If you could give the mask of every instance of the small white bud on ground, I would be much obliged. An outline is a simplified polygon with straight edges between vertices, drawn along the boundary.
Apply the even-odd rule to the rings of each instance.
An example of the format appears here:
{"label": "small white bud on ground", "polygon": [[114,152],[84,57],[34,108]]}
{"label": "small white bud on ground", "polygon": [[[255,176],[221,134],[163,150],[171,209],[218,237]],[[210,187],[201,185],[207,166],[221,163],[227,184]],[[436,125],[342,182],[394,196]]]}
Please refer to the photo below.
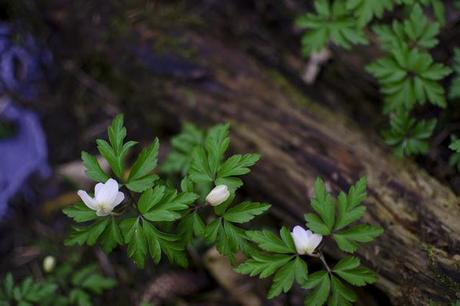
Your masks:
{"label": "small white bud on ground", "polygon": [[56,264],[56,260],[55,257],[51,256],[46,256],[43,261],[43,270],[47,273],[51,273],[54,269]]}

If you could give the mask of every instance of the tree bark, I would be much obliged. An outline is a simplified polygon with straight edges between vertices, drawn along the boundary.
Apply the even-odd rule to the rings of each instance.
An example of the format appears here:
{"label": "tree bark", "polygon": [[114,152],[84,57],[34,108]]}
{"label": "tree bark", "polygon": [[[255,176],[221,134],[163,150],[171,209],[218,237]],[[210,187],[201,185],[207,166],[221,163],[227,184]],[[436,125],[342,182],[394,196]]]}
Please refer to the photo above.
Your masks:
{"label": "tree bark", "polygon": [[[457,198],[454,193],[409,160],[397,160],[372,131],[362,130],[339,113],[332,112],[310,101],[299,88],[294,86],[276,71],[263,66],[258,61],[237,49],[226,46],[209,37],[193,35],[188,39],[198,52],[196,59],[206,73],[199,78],[163,83],[164,96],[151,105],[153,111],[161,113],[163,126],[177,127],[180,121],[190,121],[204,126],[228,120],[232,126],[232,146],[238,152],[258,152],[262,154],[262,159],[247,179],[248,193],[256,200],[268,199],[273,205],[272,211],[288,225],[304,223],[303,218],[316,176],[323,177],[334,192],[346,189],[361,176],[365,175],[368,179],[368,197],[366,201],[367,211],[363,221],[381,226],[386,231],[376,241],[360,249],[358,254],[368,266],[379,273],[378,287],[388,294],[395,305],[425,305],[431,301],[445,303],[454,300],[460,289],[460,211]],[[326,250],[333,258],[342,255],[332,242],[327,242]]]}

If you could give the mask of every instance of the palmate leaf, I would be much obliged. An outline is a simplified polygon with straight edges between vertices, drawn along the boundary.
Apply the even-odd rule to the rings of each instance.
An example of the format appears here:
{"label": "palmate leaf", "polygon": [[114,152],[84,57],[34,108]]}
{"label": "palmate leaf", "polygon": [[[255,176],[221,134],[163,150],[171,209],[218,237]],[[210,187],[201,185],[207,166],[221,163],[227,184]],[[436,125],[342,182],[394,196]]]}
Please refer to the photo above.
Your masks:
{"label": "palmate leaf", "polygon": [[85,168],[85,173],[86,173],[88,177],[97,182],[100,182],[105,183],[109,178],[109,176],[103,171],[95,157],[84,151],[82,151],[81,156],[82,161]]}
{"label": "palmate leaf", "polygon": [[233,264],[235,261],[235,254],[239,251],[249,255],[252,250],[247,241],[246,235],[244,230],[227,221],[218,218],[209,224],[206,229],[205,235],[207,240],[211,243],[215,243],[216,247],[220,254],[228,257]]}
{"label": "palmate leaf", "polygon": [[363,243],[370,242],[383,233],[382,228],[366,224],[361,224],[348,229],[337,232],[334,234],[334,238],[337,243],[338,247],[342,250],[346,252],[352,253],[358,249],[359,245],[358,243]]}
{"label": "palmate leaf", "polygon": [[305,215],[305,219],[307,222],[307,226],[314,232],[323,235],[329,235],[333,229],[335,220],[335,209],[336,211],[335,199],[327,192],[325,184],[319,177],[315,182],[314,188],[315,194],[311,201],[311,205],[313,209],[317,214],[310,213]]}
{"label": "palmate leaf", "polygon": [[217,185],[226,185],[232,192],[241,187],[243,183],[239,176],[249,173],[250,171],[249,167],[253,166],[259,159],[260,155],[256,154],[234,155],[224,161],[225,154],[230,143],[229,132],[229,124],[222,124],[215,126],[208,130],[204,141],[204,145],[196,145],[192,151],[190,165],[188,173],[189,178],[196,184]]}
{"label": "palmate leaf", "polygon": [[156,175],[152,174],[152,172],[155,168],[157,164],[157,159],[159,147],[159,140],[155,138],[155,141],[148,147],[143,150],[139,155],[137,159],[134,163],[130,172],[126,186],[129,189],[135,192],[142,192],[152,187],[157,177]]}
{"label": "palmate leaf", "polygon": [[288,229],[283,226],[280,231],[280,238],[272,232],[267,230],[255,231],[246,231],[246,235],[248,239],[257,244],[258,247],[263,250],[268,252],[284,254],[295,254],[296,252],[295,246],[290,233]]}
{"label": "palmate leaf", "polygon": [[295,259],[290,261],[278,270],[274,276],[272,284],[267,295],[268,299],[271,299],[279,295],[284,292],[284,293],[288,292],[291,288],[295,279],[297,283],[301,284],[305,283],[308,278],[308,269],[307,265],[303,260],[296,256]]}
{"label": "palmate leaf", "polygon": [[393,7],[393,0],[347,0],[346,4],[346,8],[353,11],[355,16],[358,20],[358,25],[363,26],[369,22],[375,17],[381,18],[385,10],[391,10]]}
{"label": "palmate leaf", "polygon": [[341,282],[334,274],[331,278],[331,289],[332,293],[329,298],[328,305],[333,306],[345,306],[350,305],[357,300],[357,296],[355,292],[350,288],[346,285]]}
{"label": "palmate leaf", "polygon": [[189,192],[182,192],[178,193],[175,189],[171,189],[160,185],[154,188],[149,189],[144,192],[139,199],[138,204],[138,208],[140,212],[147,220],[156,222],[167,221],[174,221],[182,217],[182,212],[188,208],[198,197],[195,193]]}
{"label": "palmate leaf", "polygon": [[198,128],[194,125],[189,123],[185,123],[182,128],[181,133],[171,139],[171,151],[162,165],[161,170],[166,173],[177,173],[186,174],[190,166],[191,158],[191,154],[196,146],[204,144],[204,131]]}
{"label": "palmate leaf", "polygon": [[445,23],[445,9],[442,0],[392,0],[397,4],[402,4],[407,6],[411,8],[415,5],[419,4],[424,6],[431,5],[433,9],[434,13],[435,16],[438,22],[442,25]]}
{"label": "palmate leaf", "polygon": [[446,107],[445,93],[444,88],[437,82],[451,73],[451,69],[439,63],[434,63],[432,57],[427,53],[418,51],[417,49],[397,48],[391,52],[391,56],[384,57],[369,65],[365,68],[379,81],[381,91],[385,96],[384,112],[397,111],[403,109],[408,110],[412,109],[416,103],[423,104],[427,102],[442,107]]}
{"label": "palmate leaf", "polygon": [[123,239],[121,231],[115,217],[112,217],[105,229],[104,231],[99,238],[100,244],[105,253],[110,253],[116,246],[124,244],[123,243]]}
{"label": "palmate leaf", "polygon": [[384,131],[383,136],[387,144],[393,146],[395,155],[399,157],[407,156],[417,154],[423,154],[427,152],[429,148],[429,144],[428,141],[432,134],[436,126],[436,119],[428,120],[422,120],[418,122],[413,118],[411,118],[407,112],[402,111],[395,114],[395,115],[390,122],[390,129]]}
{"label": "palmate leaf", "polygon": [[124,142],[126,135],[126,129],[123,125],[123,115],[119,113],[114,119],[111,126],[108,129],[109,143],[105,140],[99,139],[96,140],[98,150],[102,156],[106,159],[110,166],[112,170],[119,179],[123,180],[124,168],[124,162],[129,150],[137,143],[133,141]]}
{"label": "palmate leaf", "polygon": [[230,189],[235,189],[239,188],[243,184],[240,178],[236,177],[246,174],[250,172],[249,167],[253,166],[260,158],[260,154],[246,154],[242,155],[234,155],[229,158],[224,162],[220,166],[217,173],[216,183],[217,185],[222,184],[228,185]]}
{"label": "palmate leaf", "polygon": [[85,222],[93,220],[97,218],[96,212],[94,210],[90,209],[84,204],[81,202],[68,207],[67,207],[62,210],[64,214],[71,218],[76,222]]}
{"label": "palmate leaf", "polygon": [[338,208],[336,222],[334,230],[339,230],[350,224],[355,221],[356,221],[362,217],[366,209],[365,207],[361,205],[363,200],[367,197],[366,188],[366,177],[362,177],[357,183],[350,188],[347,196],[344,192],[340,192],[338,199]]}
{"label": "palmate leaf", "polygon": [[184,248],[177,237],[160,231],[149,222],[145,220],[141,221],[141,218],[128,218],[123,221],[120,226],[124,236],[124,240],[128,245],[128,255],[138,267],[142,268],[145,263],[145,258],[149,253],[155,263],[160,262],[162,252],[168,257],[169,261],[185,267],[188,263],[186,255],[184,253]]}
{"label": "palmate leaf", "polygon": [[184,217],[182,217],[178,225],[177,231],[178,235],[185,244],[191,243],[194,237],[203,238],[205,237],[206,226],[203,220],[200,215],[196,212],[192,212]]}
{"label": "palmate leaf", "polygon": [[257,276],[262,279],[268,277],[272,275],[280,268],[289,262],[295,256],[284,254],[267,255],[255,253],[251,254],[251,258],[247,260],[238,266],[235,271],[239,273],[251,276]]}
{"label": "palmate leaf", "polygon": [[205,146],[208,156],[208,165],[211,172],[215,176],[226,151],[230,143],[229,132],[230,124],[221,124],[213,127],[209,130],[206,136],[205,142]]}
{"label": "palmate leaf", "polygon": [[329,295],[331,284],[329,276],[327,272],[323,270],[310,274],[306,282],[302,286],[307,289],[311,289],[311,290],[305,299],[304,304],[306,306],[320,306],[326,303]]}
{"label": "palmate leaf", "polygon": [[329,41],[348,50],[353,44],[367,44],[368,42],[363,30],[359,25],[355,17],[347,10],[345,1],[338,1],[320,0],[316,0],[314,3],[316,14],[308,13],[296,19],[296,25],[309,31],[302,36],[302,52],[307,56],[314,52],[318,52],[326,47]]}
{"label": "palmate leaf", "polygon": [[145,263],[145,258],[147,254],[147,245],[142,224],[139,218],[127,218],[121,223],[121,227],[125,242],[128,246],[128,256],[133,259],[134,262],[138,267],[143,268]]}
{"label": "palmate leaf", "polygon": [[378,35],[382,48],[388,51],[391,51],[396,48],[417,48],[423,50],[429,49],[435,47],[438,43],[437,37],[439,34],[440,27],[439,23],[429,21],[421,9],[420,5],[415,5],[412,10],[409,18],[402,22],[398,21],[394,21],[392,25],[378,25],[373,27],[373,31]]}
{"label": "palmate leaf", "polygon": [[270,207],[270,205],[265,203],[253,202],[246,201],[232,207],[225,212],[223,216],[224,219],[230,222],[237,223],[245,223],[255,218],[255,216],[262,214],[267,211]]}
{"label": "palmate leaf", "polygon": [[377,275],[373,272],[363,267],[360,267],[360,260],[355,257],[350,256],[340,260],[334,267],[332,270],[333,272],[352,285],[357,286],[362,286],[373,283],[377,280]]}
{"label": "palmate leaf", "polygon": [[90,246],[94,245],[98,240],[98,239],[104,231],[109,223],[109,218],[99,218],[96,222],[86,227],[77,228],[76,226],[73,231],[65,241],[65,245],[69,246],[72,245],[78,245],[82,246],[82,245],[86,244]]}

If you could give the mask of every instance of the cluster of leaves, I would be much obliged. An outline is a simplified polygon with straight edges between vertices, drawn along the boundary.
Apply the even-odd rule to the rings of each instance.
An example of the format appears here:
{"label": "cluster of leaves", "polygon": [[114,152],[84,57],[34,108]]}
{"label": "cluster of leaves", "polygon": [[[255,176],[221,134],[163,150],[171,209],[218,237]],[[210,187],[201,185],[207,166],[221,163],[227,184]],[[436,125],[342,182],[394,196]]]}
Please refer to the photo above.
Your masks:
{"label": "cluster of leaves", "polygon": [[[381,48],[386,52],[385,56],[368,65],[365,69],[377,79],[384,99],[384,113],[390,115],[391,120],[389,129],[383,135],[387,143],[394,146],[396,155],[403,156],[426,153],[428,141],[434,130],[431,121],[414,122],[411,112],[416,106],[429,103],[441,108],[447,108],[446,93],[440,81],[452,73],[451,69],[442,64],[434,61],[429,51],[437,45],[441,26],[445,23],[443,2],[439,0],[380,0],[376,1],[352,0],[343,1],[333,0],[316,0],[314,4],[317,14],[308,13],[298,18],[297,22],[299,26],[308,30],[302,39],[302,51],[306,55],[323,50],[330,42],[347,49],[356,44],[367,44],[369,40],[364,34],[368,25],[376,18],[382,17],[386,11],[391,11],[401,4],[407,6],[408,17],[403,21],[395,20],[391,24],[380,24],[369,27],[377,37]],[[459,96],[460,81],[457,77],[452,83],[449,95],[451,99]],[[437,21],[430,20],[423,12],[423,6],[431,6]],[[455,51],[457,67],[460,60],[460,52]]]}
{"label": "cluster of leaves", "polygon": [[12,274],[8,273],[4,279],[0,291],[0,306],[11,306],[15,305],[22,306],[30,306],[34,305],[47,306],[91,306],[95,295],[100,295],[105,291],[114,287],[116,283],[113,279],[105,277],[100,273],[95,265],[89,265],[79,269],[75,269],[71,264],[63,264],[51,275],[44,280],[40,281],[36,281],[31,277],[27,277],[18,284],[15,284]]}
{"label": "cluster of leaves", "polygon": [[[325,265],[325,269],[308,274],[308,267],[304,257],[297,254],[294,243],[288,229],[283,227],[278,236],[268,230],[256,231],[247,231],[246,234],[252,242],[256,244],[259,250],[251,254],[249,259],[236,268],[239,273],[265,278],[273,275],[273,282],[268,294],[269,299],[275,297],[281,293],[289,291],[294,281],[302,287],[311,290],[305,300],[305,305],[322,305],[327,302],[331,305],[349,305],[358,298],[349,285],[362,286],[376,281],[376,275],[368,269],[360,266],[360,260],[352,256],[345,257],[331,268]],[[306,225],[314,232],[333,239],[341,250],[348,253],[356,252],[360,244],[370,242],[382,233],[382,228],[366,224],[352,225],[364,215],[365,207],[361,204],[366,197],[366,178],[361,178],[347,193],[341,192],[336,199],[327,191],[324,182],[319,178],[314,184],[315,195],[310,204],[314,212],[305,215]],[[324,260],[320,252],[317,256]]]}
{"label": "cluster of leaves", "polygon": [[[154,173],[157,163],[159,144],[157,139],[140,153],[130,168],[126,168],[126,161],[131,148],[137,143],[132,141],[125,142],[126,129],[123,125],[123,118],[120,114],[114,120],[108,131],[109,141],[97,139],[97,146],[100,154],[106,159],[124,192],[129,194],[129,199],[112,215],[105,217],[99,217],[82,202],[64,209],[65,214],[84,226],[76,227],[66,242],[67,245],[93,245],[98,243],[106,253],[110,252],[119,245],[126,245],[128,254],[139,267],[143,267],[147,256],[151,257],[155,263],[159,263],[164,254],[170,262],[183,266],[188,264],[185,248],[196,237],[215,244],[221,253],[232,258],[237,251],[245,251],[249,250],[244,232],[238,225],[249,221],[268,210],[269,204],[247,201],[233,203],[236,191],[243,183],[240,176],[249,173],[250,169],[259,159],[259,154],[235,155],[225,158],[230,142],[228,124],[217,125],[204,132],[191,125],[185,125],[181,134],[172,140],[172,151],[161,168],[165,174],[179,173],[183,176],[179,190]],[[206,225],[204,211],[205,206],[204,197],[215,185],[226,184],[233,195],[223,204],[214,208],[213,219]],[[104,182],[111,176],[102,170],[96,158],[88,153],[82,152],[82,158],[88,176],[97,182]]]}
{"label": "cluster of leaves", "polygon": [[[267,296],[272,298],[290,289],[295,281],[312,292],[306,299],[306,305],[321,305],[328,300],[333,305],[347,305],[356,300],[356,296],[345,282],[359,287],[377,280],[375,274],[360,265],[360,261],[355,257],[346,257],[330,269],[324,261],[326,271],[322,270],[308,275],[308,267],[304,257],[298,255],[291,233],[286,227],[281,228],[279,237],[268,230],[257,231],[245,229],[244,225],[268,210],[270,205],[264,202],[238,201],[237,191],[243,184],[241,176],[249,173],[251,168],[260,158],[259,154],[227,155],[230,141],[228,124],[219,124],[205,131],[187,123],[180,134],[172,139],[171,151],[158,172],[154,172],[157,165],[159,142],[155,140],[135,158],[130,168],[126,166],[130,150],[136,143],[131,141],[125,142],[126,129],[123,125],[123,117],[119,114],[108,129],[109,141],[97,140],[99,153],[105,158],[113,173],[105,173],[95,157],[83,151],[82,157],[88,176],[97,182],[104,182],[113,174],[120,183],[122,191],[130,195],[111,215],[98,217],[95,212],[80,202],[63,210],[65,214],[81,225],[75,229],[66,242],[69,245],[98,244],[108,253],[118,246],[127,246],[127,253],[139,267],[144,267],[148,255],[157,264],[165,254],[169,262],[184,266],[188,264],[185,249],[197,240],[216,246],[217,250],[235,263],[235,254],[242,253],[249,259],[237,268],[238,272],[263,278],[274,275],[273,284]],[[332,237],[343,251],[353,253],[361,243],[370,241],[382,233],[380,228],[368,225],[351,226],[366,212],[362,202],[366,195],[366,180],[362,179],[346,194],[342,192],[335,200],[326,190],[324,182],[318,179],[315,185],[315,196],[311,204],[315,213],[306,214],[307,226],[316,233]],[[206,205],[206,197],[214,186],[227,185],[230,194],[224,202],[214,207]],[[84,285],[91,278],[79,275],[71,279],[82,288],[91,288]],[[85,301],[85,295],[78,289],[69,295],[73,300]],[[170,181],[180,176],[177,189]]]}

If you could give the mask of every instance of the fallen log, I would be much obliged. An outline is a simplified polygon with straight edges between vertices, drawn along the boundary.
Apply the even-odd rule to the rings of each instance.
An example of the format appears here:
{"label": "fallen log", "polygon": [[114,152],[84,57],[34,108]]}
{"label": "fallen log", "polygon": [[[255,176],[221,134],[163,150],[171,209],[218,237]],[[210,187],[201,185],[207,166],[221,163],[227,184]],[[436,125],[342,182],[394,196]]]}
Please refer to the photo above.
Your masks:
{"label": "fallen log", "polygon": [[[293,86],[276,71],[263,66],[251,57],[235,48],[226,46],[209,37],[193,35],[189,40],[197,51],[196,61],[209,72],[198,79],[175,81],[169,80],[156,87],[163,87],[164,95],[151,105],[151,111],[160,114],[163,126],[178,128],[180,121],[191,121],[205,126],[213,123],[227,121],[232,124],[232,144],[237,152],[260,152],[263,158],[247,180],[248,192],[254,199],[269,199],[273,205],[273,211],[287,224],[302,223],[314,179],[318,176],[323,177],[334,191],[346,189],[363,174],[368,177],[368,192],[366,222],[382,226],[385,230],[384,234],[370,245],[361,248],[358,254],[368,266],[380,274],[377,286],[387,293],[395,305],[425,305],[431,301],[443,303],[454,300],[460,289],[460,212],[458,200],[454,193],[409,160],[397,160],[372,131],[362,130],[339,113],[332,112],[310,101],[297,87]],[[330,242],[325,249],[332,257],[338,257],[340,253]]]}

